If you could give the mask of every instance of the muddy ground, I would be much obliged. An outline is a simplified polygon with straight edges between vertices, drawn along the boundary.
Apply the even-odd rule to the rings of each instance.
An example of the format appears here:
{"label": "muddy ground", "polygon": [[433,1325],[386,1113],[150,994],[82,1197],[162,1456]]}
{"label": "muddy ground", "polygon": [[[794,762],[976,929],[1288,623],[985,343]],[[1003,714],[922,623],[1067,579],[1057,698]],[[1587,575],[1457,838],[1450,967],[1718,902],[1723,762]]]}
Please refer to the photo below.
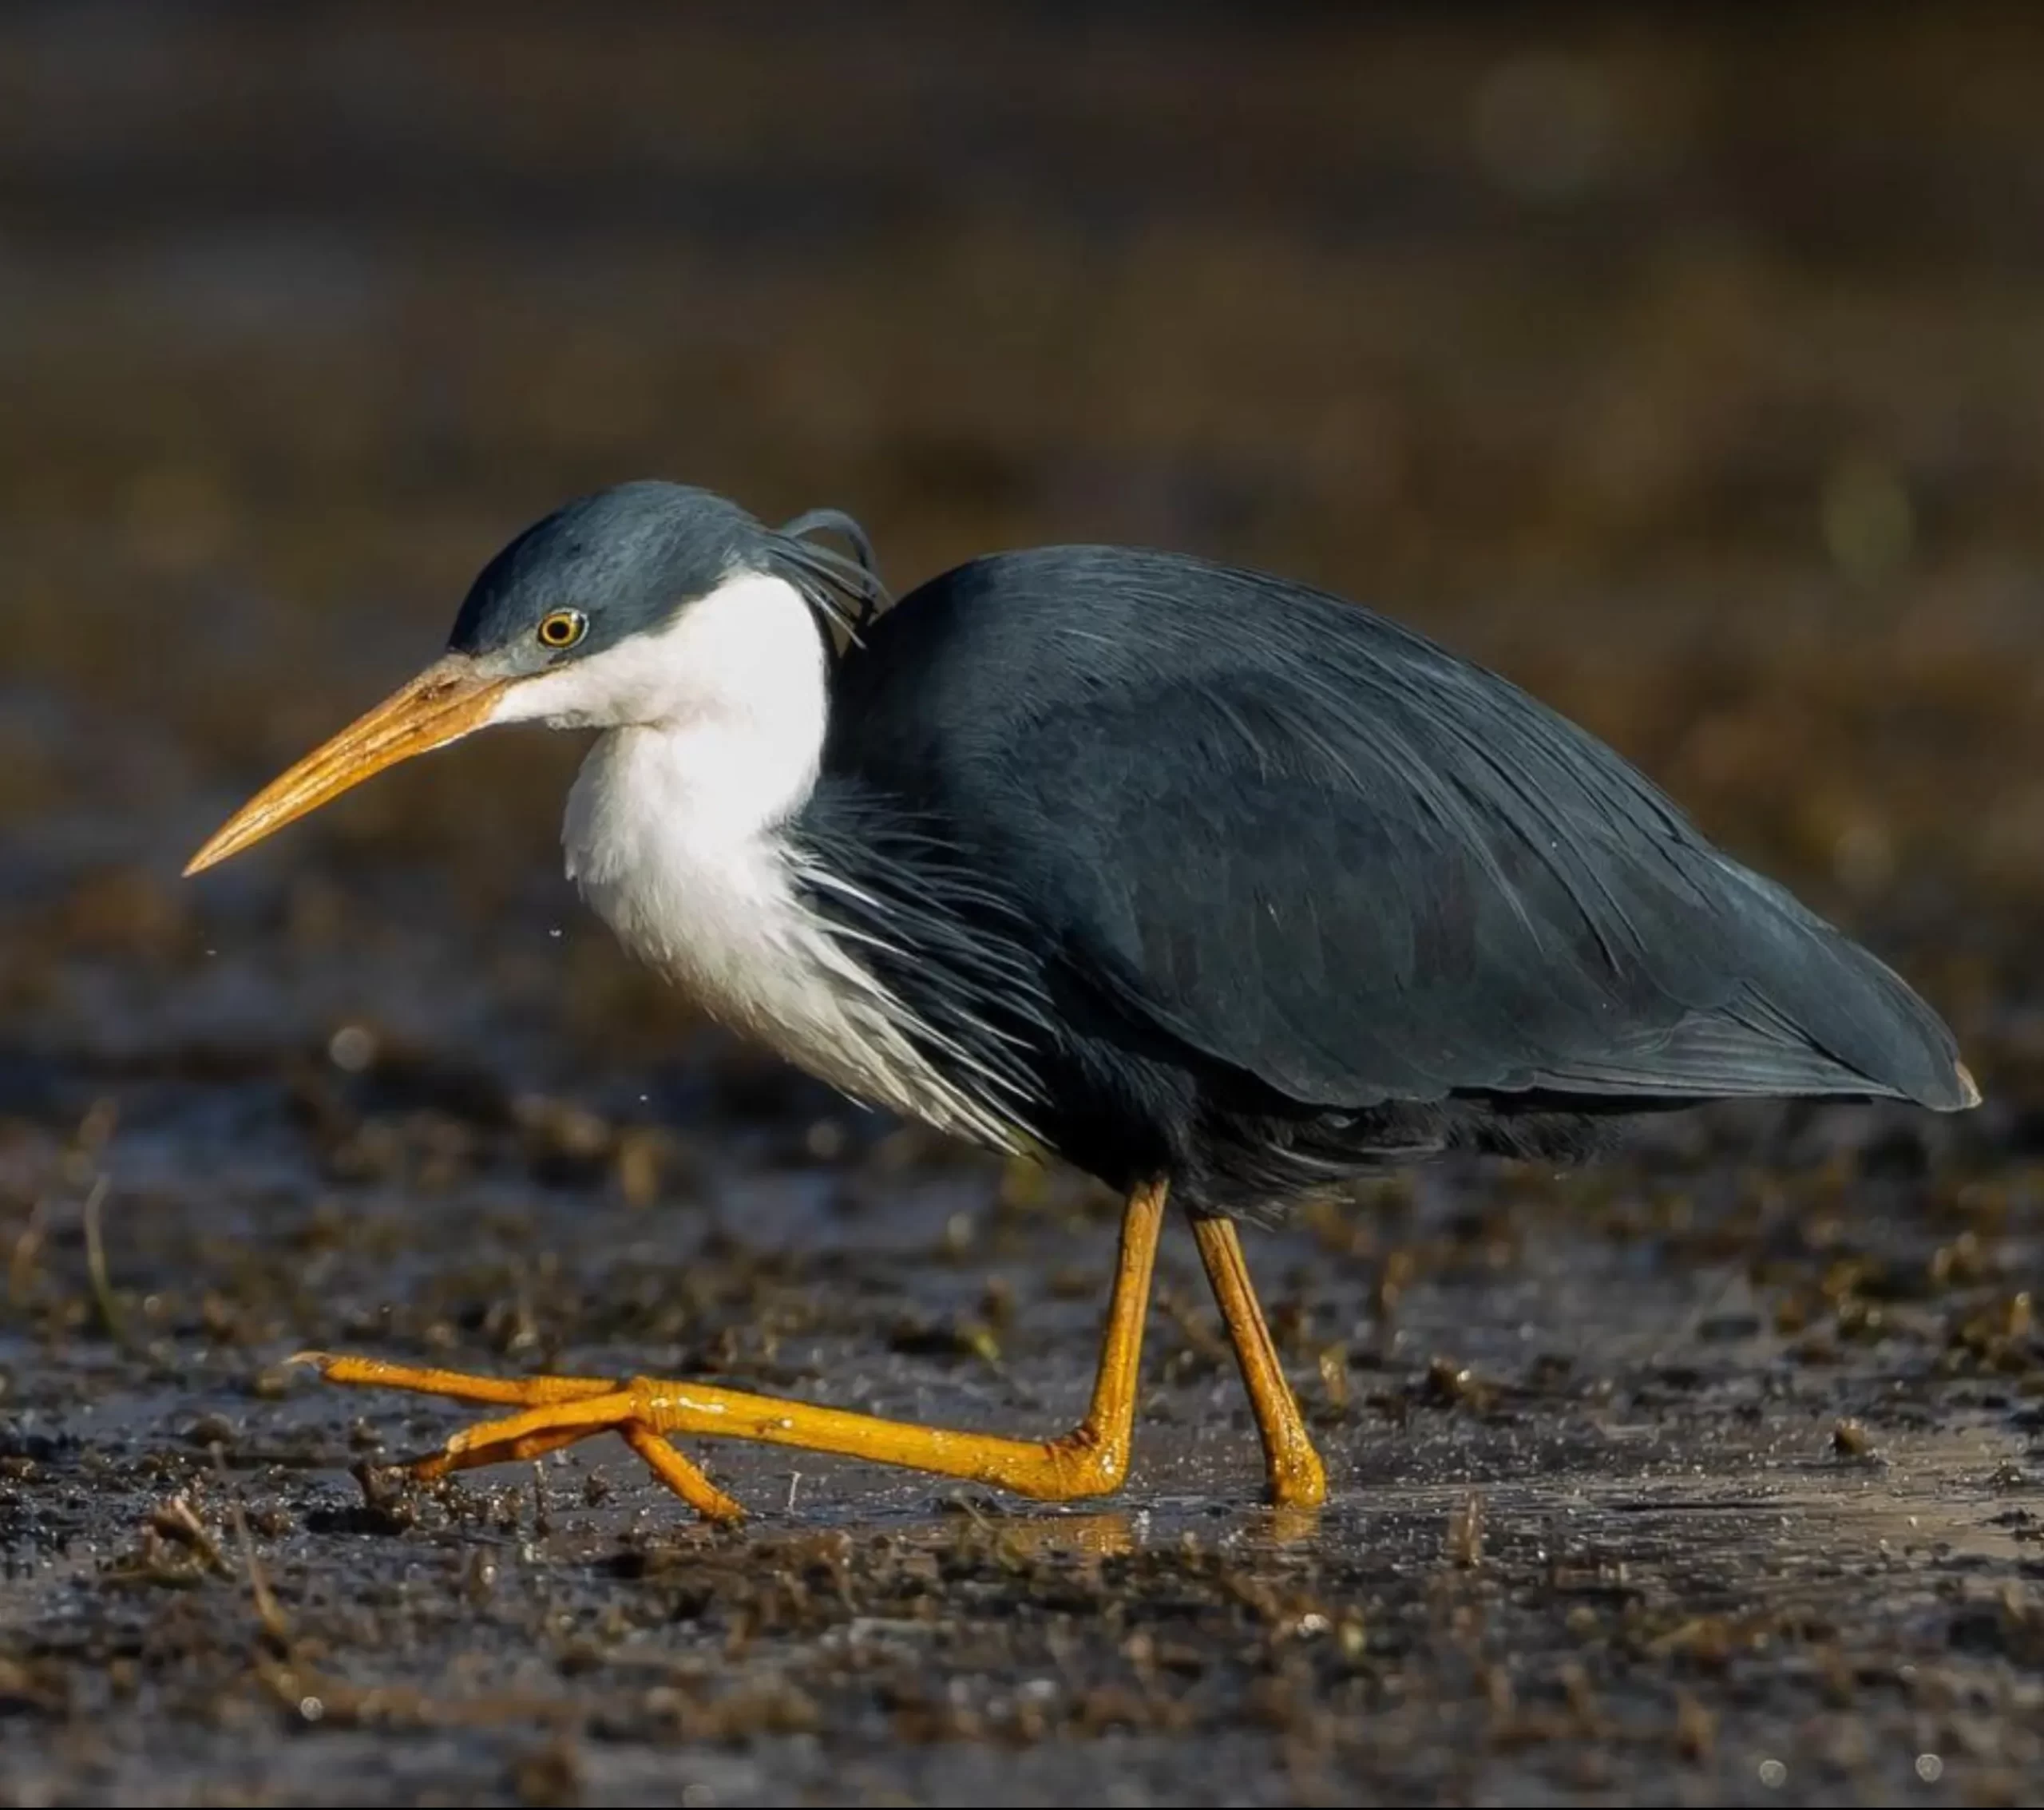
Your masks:
{"label": "muddy ground", "polygon": [[[18,6],[0,26],[0,1797],[11,1802],[2044,1802],[2044,964],[2034,932],[2044,889],[2044,24],[2032,10],[1749,14],[1100,7],[634,9],[237,8]],[[430,655],[472,569],[517,525],[573,490],[645,472],[710,483],[772,516],[833,501],[865,517],[900,582],[995,545],[1103,536],[1269,563],[1380,602],[1531,684],[1647,766],[1719,837],[1876,945],[1951,1015],[1989,1097],[1973,1115],[1757,1109],[1666,1121],[1593,1172],[1428,1170],[1250,1248],[1335,1486],[1317,1520],[1261,1510],[1254,1438],[1185,1239],[1166,1250],[1133,1482],[1103,1509],[1056,1514],[913,1477],[729,1445],[700,1455],[755,1514],[741,1533],[697,1527],[612,1443],[420,1493],[375,1469],[457,1425],[454,1411],[327,1389],[282,1360],[311,1344],[506,1370],[668,1371],[961,1425],[1050,1432],[1079,1410],[1112,1242],[1113,1204],[1075,1178],[1011,1172],[847,1107],[703,1029],[615,951],[561,882],[554,830],[574,748],[514,735],[396,774],[197,884],[180,862],[240,797]]]}

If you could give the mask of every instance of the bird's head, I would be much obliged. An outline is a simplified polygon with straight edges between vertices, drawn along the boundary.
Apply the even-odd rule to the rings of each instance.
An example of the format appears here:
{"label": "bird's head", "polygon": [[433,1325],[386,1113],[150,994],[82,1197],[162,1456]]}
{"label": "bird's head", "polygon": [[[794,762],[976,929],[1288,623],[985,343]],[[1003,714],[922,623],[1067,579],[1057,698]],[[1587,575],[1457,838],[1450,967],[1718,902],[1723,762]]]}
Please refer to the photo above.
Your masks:
{"label": "bird's head", "polygon": [[[765,580],[798,592],[825,628],[851,633],[883,597],[865,535],[850,519],[834,511],[814,511],[778,529],[768,529],[731,501],[699,489],[650,481],[623,485],[569,503],[523,531],[483,568],[461,605],[443,657],[271,783],[236,813],[191,859],[188,875],[228,858],[386,768],[495,723],[542,720],[558,727],[615,727],[657,719],[674,679],[680,632],[710,599],[720,599],[723,615],[742,620],[744,600],[738,588]],[[810,535],[837,533],[857,549],[856,562],[814,544]]]}

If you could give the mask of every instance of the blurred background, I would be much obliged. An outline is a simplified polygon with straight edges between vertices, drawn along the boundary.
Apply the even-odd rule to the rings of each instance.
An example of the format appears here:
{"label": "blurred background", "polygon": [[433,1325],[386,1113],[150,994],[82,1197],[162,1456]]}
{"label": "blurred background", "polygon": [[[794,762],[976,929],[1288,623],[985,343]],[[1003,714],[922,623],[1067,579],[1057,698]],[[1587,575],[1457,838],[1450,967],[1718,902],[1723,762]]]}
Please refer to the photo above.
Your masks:
{"label": "blurred background", "polygon": [[2025,10],[1728,10],[1061,6],[493,6],[489,23],[422,6],[200,5],[16,5],[0,17],[0,530],[8,648],[0,670],[0,998],[8,1047],[313,1036],[343,1010],[434,1038],[467,1011],[526,1029],[625,987],[623,964],[558,885],[553,835],[574,749],[505,737],[394,776],[200,885],[176,879],[184,854],[240,797],[434,651],[471,573],[519,525],[572,493],[642,473],[705,484],[773,518],[827,501],[867,522],[896,588],[995,546],[1087,537],[1161,543],[1265,564],[1380,604],[1526,683],[1640,760],[1720,838],[1891,949],[1971,1034],[2032,1048],[2044,819],[2039,576],[2044,542],[2044,22]]}
{"label": "blurred background", "polygon": [[[1104,1729],[1166,1800],[1409,1793],[1660,1800],[1671,1753],[1698,1802],[1948,1788],[2023,1800],[2044,1766],[2044,1622],[2033,1546],[2044,1359],[2027,1293],[2044,1253],[2044,8],[1135,4],[288,5],[18,0],[0,10],[0,1708],[39,1716],[0,1768],[23,1802],[169,1788],[509,1795],[821,1792],[1099,1791]],[[977,1425],[1048,1425],[1082,1396],[1110,1235],[1098,1201],[897,1133],[700,1028],[573,900],[557,847],[575,738],[505,733],[393,773],[198,882],[178,869],[232,806],[436,652],[473,572],[515,530],[571,493],[646,474],[708,485],[772,521],[830,504],[864,521],[896,589],[995,547],[1084,538],[1157,543],[1266,566],[1377,604],[1519,680],[1642,764],[1719,840],[1873,944],[1952,1019],[1989,1099],[1971,1117],[1755,1111],[1662,1124],[1627,1160],[1579,1178],[1424,1172],[1251,1252],[1341,1492],[1319,1543],[1236,1580],[1217,1556],[1254,1491],[1250,1436],[1184,1252],[1167,1249],[1136,1494],[1162,1533],[1135,1570],[946,1556],[965,1614],[945,1696],[917,1710],[924,1652],[846,1672],[828,1642],[922,1614],[927,1484],[729,1448],[715,1462],[770,1531],[731,1562],[643,1555],[674,1512],[606,1448],[579,1507],[531,1532],[519,1475],[493,1507],[336,1510],[358,1451],[418,1445],[452,1423],[387,1397],[341,1401],[273,1367],[299,1345],[347,1342],[478,1367],[662,1368]],[[291,1627],[326,1642],[282,1677],[252,1661],[246,1595],[210,1573],[187,1591],[159,1514],[173,1490],[224,1526],[209,1450],[228,1453]],[[842,1515],[899,1529],[801,1610],[751,1594],[822,1562],[802,1541]],[[662,1653],[701,1658],[665,1711],[604,1656],[642,1616]],[[397,1711],[394,1680],[424,1692],[517,1686],[541,1711]],[[699,1717],[729,1685],[781,1745]],[[879,1678],[932,1745],[886,1748]],[[1044,1600],[1079,1604],[1054,1652],[1030,1631]],[[670,1763],[678,1726],[735,1772]]]}

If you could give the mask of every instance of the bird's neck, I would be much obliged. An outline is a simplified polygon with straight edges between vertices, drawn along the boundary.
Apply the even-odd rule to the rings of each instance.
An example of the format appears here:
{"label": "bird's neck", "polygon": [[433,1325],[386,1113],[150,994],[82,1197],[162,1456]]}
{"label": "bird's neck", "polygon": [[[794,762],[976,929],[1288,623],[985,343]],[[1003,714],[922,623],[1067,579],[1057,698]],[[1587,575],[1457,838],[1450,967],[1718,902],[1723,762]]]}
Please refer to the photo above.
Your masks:
{"label": "bird's neck", "polygon": [[699,945],[735,939],[746,914],[766,911],[768,892],[785,889],[780,832],[807,800],[817,782],[828,718],[827,666],[822,632],[806,604],[782,580],[754,577],[694,604],[672,631],[640,655],[637,669],[644,720],[609,729],[591,751],[570,796],[564,837],[569,875],[628,946],[669,970],[691,968]]}
{"label": "bird's neck", "polygon": [[[918,1022],[804,897],[815,878],[790,834],[821,774],[828,706],[824,633],[802,601],[784,586],[786,599],[755,592],[749,616],[715,618],[661,682],[673,705],[645,722],[609,729],[589,753],[571,794],[564,837],[570,877],[626,947],[661,970],[707,1013],[857,1099],[877,1103],[1001,1149],[1016,1147],[1008,1122],[933,1067],[917,1042]],[[715,594],[691,607],[689,616],[721,607]]]}

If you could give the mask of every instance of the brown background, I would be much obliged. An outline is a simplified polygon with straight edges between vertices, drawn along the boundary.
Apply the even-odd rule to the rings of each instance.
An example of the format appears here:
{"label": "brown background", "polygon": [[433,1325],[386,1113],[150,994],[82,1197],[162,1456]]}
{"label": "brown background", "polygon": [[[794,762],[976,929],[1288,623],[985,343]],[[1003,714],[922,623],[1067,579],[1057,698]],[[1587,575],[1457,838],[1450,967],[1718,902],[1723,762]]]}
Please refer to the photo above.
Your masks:
{"label": "brown background", "polygon": [[[1,1402],[0,1784],[19,1795],[641,1796],[1286,1800],[1380,1796],[1869,1797],[1906,1790],[2035,1800],[2044,1652],[2035,1523],[2042,1361],[2023,1286],[2038,1271],[2044,864],[2044,18],[2031,10],[985,6],[14,6],[0,24],[0,1246],[10,1256]],[[452,1423],[386,1397],[339,1402],[272,1368],[295,1345],[344,1341],[485,1365],[683,1368],[891,1411],[1048,1430],[1079,1402],[1109,1234],[1087,1190],[1009,1177],[876,1123],[695,1028],[573,904],[553,842],[573,747],[507,736],[393,775],[200,884],[175,877],[185,854],[247,790],[430,655],[473,570],[523,521],[573,491],[641,473],[705,483],[772,517],[832,502],[864,519],[897,587],[992,546],[1083,537],[1159,542],[1270,565],[1386,607],[1525,682],[1638,759],[1719,838],[1876,943],[1953,1017],[1991,1101],[1963,1124],[1857,1111],[1684,1120],[1590,1177],[1430,1173],[1254,1251],[1331,1458],[1338,1508],[1298,1539],[1256,1516],[1248,1431],[1184,1257],[1170,1258],[1131,1512],[1067,1523],[848,1467],[712,1454],[762,1520],[736,1541],[700,1536],[607,1448],[550,1468],[545,1529],[519,1475],[395,1511],[353,1509],[348,1432],[413,1446]],[[239,1492],[289,1627],[263,1643],[228,1517]],[[226,1546],[222,1571],[150,1519],[179,1495]],[[83,1206],[101,1176],[105,1275],[96,1286]]]}

